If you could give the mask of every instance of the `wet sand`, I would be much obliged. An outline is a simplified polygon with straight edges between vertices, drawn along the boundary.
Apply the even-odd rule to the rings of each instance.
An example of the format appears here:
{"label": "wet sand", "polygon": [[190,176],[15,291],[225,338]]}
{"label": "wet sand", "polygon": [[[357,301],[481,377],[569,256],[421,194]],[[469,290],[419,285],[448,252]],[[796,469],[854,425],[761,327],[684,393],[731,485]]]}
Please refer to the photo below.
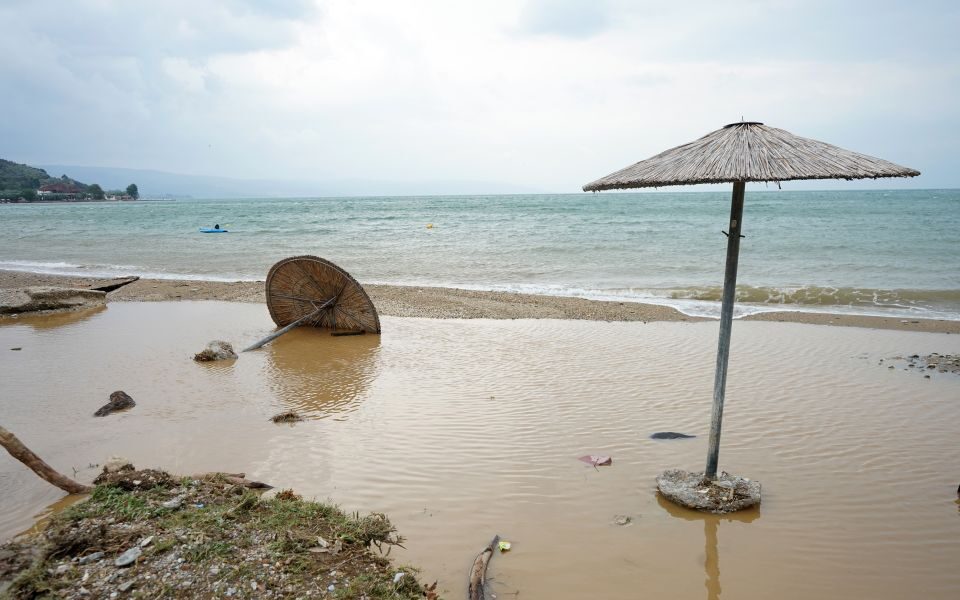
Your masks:
{"label": "wet sand", "polygon": [[[263,305],[210,302],[112,303],[103,311],[7,320],[0,324],[3,424],[61,471],[88,482],[108,455],[177,472],[232,470],[358,511],[385,511],[408,540],[397,559],[423,568],[423,581],[439,580],[444,598],[463,598],[471,559],[496,532],[514,544],[512,552],[495,556],[489,569],[497,597],[630,599],[649,596],[676,598],[956,598],[960,593],[960,512],[956,496],[960,377],[949,373],[925,373],[879,361],[895,356],[960,353],[960,336],[746,321],[735,325],[720,467],[762,481],[765,499],[759,509],[723,518],[680,510],[658,499],[652,480],[664,468],[701,469],[706,452],[717,323],[641,323],[538,320],[383,318],[384,335],[334,338],[315,330],[299,330],[232,363],[195,364],[189,356],[215,337],[242,346],[274,328]],[[29,527],[33,516],[63,496],[5,455],[0,457],[0,538]],[[90,417],[115,389],[125,389],[138,403],[133,410],[101,419]],[[308,418],[294,425],[273,425],[268,417],[293,408]],[[594,469],[576,460],[584,454],[611,454],[614,465]],[[667,429],[696,435],[692,440],[653,441],[649,434]],[[632,517],[628,527],[614,524],[616,514]]]}
{"label": "wet sand", "polygon": [[[686,315],[670,307],[641,303],[600,301],[575,298],[431,287],[364,285],[381,315],[388,316],[466,319],[563,319],[605,321],[699,321],[708,320]],[[219,300],[241,302],[264,302],[264,282],[231,282],[152,280],[141,280],[109,294],[111,301]],[[907,319],[892,317],[825,314],[782,311],[749,316],[742,320],[772,321],[927,332],[960,333],[960,321]],[[103,279],[69,277],[0,270],[0,289],[40,285],[87,287],[107,281]]]}

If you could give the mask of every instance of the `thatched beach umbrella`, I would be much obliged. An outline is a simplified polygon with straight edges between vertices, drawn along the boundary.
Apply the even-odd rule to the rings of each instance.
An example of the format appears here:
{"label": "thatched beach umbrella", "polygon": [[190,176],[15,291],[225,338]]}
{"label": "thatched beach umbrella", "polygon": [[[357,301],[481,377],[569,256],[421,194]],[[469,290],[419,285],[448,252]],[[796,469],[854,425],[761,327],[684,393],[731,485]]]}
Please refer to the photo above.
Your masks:
{"label": "thatched beach umbrella", "polygon": [[699,139],[634,164],[584,186],[584,191],[593,191],[695,184],[733,182],[733,191],[729,229],[723,233],[728,237],[726,265],[723,291],[709,448],[704,476],[710,481],[716,478],[729,349],[742,223],[745,182],[776,182],[813,179],[856,179],[918,176],[919,172],[881,159],[850,151],[822,142],[794,135],[784,130],[766,126],[757,122],[741,122],[728,125]]}

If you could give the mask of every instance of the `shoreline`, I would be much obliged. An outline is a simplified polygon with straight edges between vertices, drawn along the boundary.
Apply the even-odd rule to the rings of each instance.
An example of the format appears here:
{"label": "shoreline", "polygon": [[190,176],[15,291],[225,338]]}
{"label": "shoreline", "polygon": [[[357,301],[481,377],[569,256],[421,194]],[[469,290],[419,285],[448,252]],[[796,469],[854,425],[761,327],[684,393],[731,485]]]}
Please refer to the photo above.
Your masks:
{"label": "shoreline", "polygon": [[[632,302],[604,301],[579,298],[437,287],[381,285],[370,284],[364,286],[381,315],[386,316],[452,319],[547,319],[613,321],[670,321],[697,322],[714,320],[684,314],[672,307]],[[142,279],[109,294],[110,300],[138,302],[194,300],[210,300],[255,303],[264,303],[264,281],[225,282],[189,280]],[[737,320],[783,322],[893,330],[960,334],[960,321],[792,311],[776,311],[745,316]],[[86,287],[109,279],[0,270],[0,289],[35,286]]]}

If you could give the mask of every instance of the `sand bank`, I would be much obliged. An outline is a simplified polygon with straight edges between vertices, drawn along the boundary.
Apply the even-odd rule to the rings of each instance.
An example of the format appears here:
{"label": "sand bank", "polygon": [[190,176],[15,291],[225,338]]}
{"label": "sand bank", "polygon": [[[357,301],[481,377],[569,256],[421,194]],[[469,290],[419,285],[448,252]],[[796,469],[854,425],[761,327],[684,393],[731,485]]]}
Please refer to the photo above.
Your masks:
{"label": "sand bank", "polygon": [[[441,318],[448,319],[563,319],[605,321],[700,321],[705,319],[688,316],[670,307],[641,303],[601,301],[576,298],[447,288],[381,285],[364,285],[380,314],[386,316]],[[154,280],[144,279],[110,294],[110,300],[133,301],[217,300],[240,302],[264,302],[264,282],[233,282]],[[927,332],[960,333],[960,321],[956,321],[782,311],[749,316],[743,320],[773,321]],[[104,278],[83,278],[0,270],[0,288],[12,288],[37,285],[75,286],[82,287],[104,282]]]}

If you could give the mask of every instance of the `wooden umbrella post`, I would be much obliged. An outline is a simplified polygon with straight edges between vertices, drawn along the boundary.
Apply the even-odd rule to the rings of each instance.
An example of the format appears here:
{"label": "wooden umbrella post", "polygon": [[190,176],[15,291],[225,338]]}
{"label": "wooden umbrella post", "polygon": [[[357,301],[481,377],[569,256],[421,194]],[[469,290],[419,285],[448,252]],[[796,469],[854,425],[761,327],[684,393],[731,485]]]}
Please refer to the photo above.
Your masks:
{"label": "wooden umbrella post", "polygon": [[733,183],[733,189],[730,220],[728,233],[727,253],[720,322],[720,329],[715,376],[712,413],[705,478],[712,480],[716,478],[717,472],[723,408],[725,397],[725,390],[735,296],[738,261],[742,222],[745,182],[739,181]]}
{"label": "wooden umbrella post", "polygon": [[242,352],[258,349],[302,324],[307,321],[318,316],[322,311],[326,309],[336,301],[335,297],[328,300],[318,307],[312,312],[303,316],[290,324],[260,340],[248,347],[243,349]]}

